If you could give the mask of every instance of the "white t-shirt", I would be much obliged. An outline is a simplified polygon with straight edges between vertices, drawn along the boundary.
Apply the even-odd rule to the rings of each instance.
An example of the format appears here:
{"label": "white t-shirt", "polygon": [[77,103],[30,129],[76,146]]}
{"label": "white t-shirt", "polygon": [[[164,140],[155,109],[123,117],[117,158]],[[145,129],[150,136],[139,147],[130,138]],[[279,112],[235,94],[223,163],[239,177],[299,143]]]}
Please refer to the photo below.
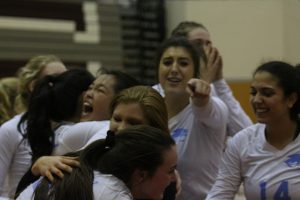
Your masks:
{"label": "white t-shirt", "polygon": [[[229,112],[229,116],[227,124],[227,135],[232,136],[241,130],[251,125],[252,125],[252,121],[242,108],[239,102],[234,97],[230,88],[224,79],[219,79],[221,80],[215,81],[211,84],[212,93],[211,91],[212,96],[214,96],[218,97],[225,103],[227,107]],[[155,89],[163,96],[164,96],[164,91],[160,84],[157,84],[152,87]]]}
{"label": "white t-shirt", "polygon": [[245,129],[240,132],[230,140],[223,158],[217,180],[209,194],[207,199],[233,199],[241,183],[243,182],[245,195],[246,199],[260,199],[264,200],[271,199],[300,199],[300,139],[299,135],[296,139],[281,150],[278,150],[267,142],[265,136],[265,125],[259,123]]}
{"label": "white t-shirt", "polygon": [[[15,193],[16,188],[19,182],[22,177],[27,171],[31,165],[31,149],[29,144],[27,140],[24,140],[21,134],[17,129],[17,126],[20,120],[21,115],[17,115],[17,116],[3,124],[0,128],[0,197],[13,197]],[[62,155],[69,152],[76,151],[82,148],[93,135],[104,126],[106,126],[106,122],[90,121],[92,122],[70,123],[64,123],[55,130],[55,144],[52,155]]]}
{"label": "white t-shirt", "polygon": [[[133,200],[133,198],[129,190],[125,184],[120,180],[114,176],[110,174],[102,174],[98,172],[94,172],[93,190],[94,196],[94,200]],[[19,196],[16,200],[29,200],[33,197],[34,191],[40,182],[41,179],[40,179],[26,188]]]}
{"label": "white t-shirt", "polygon": [[206,106],[200,107],[195,106],[191,103],[179,113],[168,121],[171,134],[177,145],[178,159],[177,168],[180,174],[182,181],[182,191],[180,197],[181,200],[195,200],[204,199],[206,195],[211,188],[215,180],[225,145],[226,131],[226,125],[228,114],[227,106],[219,99],[212,96]]}

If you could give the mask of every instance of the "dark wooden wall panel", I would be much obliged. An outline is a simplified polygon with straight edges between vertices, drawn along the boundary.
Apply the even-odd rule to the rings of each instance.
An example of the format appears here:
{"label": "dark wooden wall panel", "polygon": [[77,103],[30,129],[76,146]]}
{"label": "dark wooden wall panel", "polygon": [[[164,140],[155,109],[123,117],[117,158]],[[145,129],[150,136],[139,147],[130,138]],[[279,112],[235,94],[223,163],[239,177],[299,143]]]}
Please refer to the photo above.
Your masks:
{"label": "dark wooden wall panel", "polygon": [[[75,31],[59,30],[59,25],[57,31],[53,30],[50,31],[46,29],[36,30],[30,30],[23,28],[8,28],[4,25],[0,26],[0,77],[5,76],[14,72],[18,63],[24,63],[33,56],[41,54],[54,54],[60,57],[65,63],[81,64],[85,64],[90,61],[95,61],[106,67],[120,68],[122,65],[121,53],[122,55],[120,26],[119,9],[117,5],[108,5],[100,4],[96,1],[83,1],[75,0],[70,1],[54,0],[50,1],[36,0],[31,0],[24,2],[16,0],[9,0],[11,1],[0,2],[0,24],[2,19],[14,19],[18,20],[27,19],[37,19],[41,20],[46,19],[53,19],[53,22],[66,22],[75,23]],[[93,37],[98,36],[99,40],[91,40],[88,42],[78,42],[73,38],[78,34],[86,33]],[[89,13],[89,17],[85,11],[86,6],[90,7],[97,13]],[[98,24],[99,31],[93,31]],[[93,5],[85,5],[90,2]],[[85,19],[92,19],[88,21]]]}

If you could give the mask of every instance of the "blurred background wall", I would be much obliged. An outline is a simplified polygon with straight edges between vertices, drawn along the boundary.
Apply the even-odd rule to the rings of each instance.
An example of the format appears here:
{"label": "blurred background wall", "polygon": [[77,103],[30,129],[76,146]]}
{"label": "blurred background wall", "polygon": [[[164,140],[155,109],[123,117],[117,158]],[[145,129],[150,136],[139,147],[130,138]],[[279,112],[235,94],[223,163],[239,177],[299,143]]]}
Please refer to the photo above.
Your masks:
{"label": "blurred background wall", "polygon": [[2,0],[0,4],[0,77],[14,75],[18,68],[24,64],[31,57],[40,54],[56,54],[69,66],[76,66],[85,67],[94,72],[100,67],[124,69],[147,84],[156,83],[156,70],[153,66],[153,59],[157,45],[161,42],[180,21],[191,20],[203,23],[209,29],[214,45],[220,50],[224,63],[224,75],[232,88],[235,95],[250,116],[253,117],[248,101],[249,97],[249,85],[253,71],[261,62],[277,59],[286,61],[292,64],[300,63],[299,53],[300,49],[300,0],[294,0],[28,0],[24,1],[14,0]]}

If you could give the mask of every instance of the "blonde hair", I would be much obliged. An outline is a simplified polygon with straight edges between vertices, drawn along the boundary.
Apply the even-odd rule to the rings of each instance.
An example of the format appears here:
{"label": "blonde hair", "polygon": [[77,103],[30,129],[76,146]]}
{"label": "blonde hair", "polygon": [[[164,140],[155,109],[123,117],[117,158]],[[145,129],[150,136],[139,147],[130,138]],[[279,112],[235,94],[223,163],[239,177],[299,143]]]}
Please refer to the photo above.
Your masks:
{"label": "blonde hair", "polygon": [[149,86],[134,86],[123,90],[114,97],[110,105],[110,112],[111,116],[116,107],[121,103],[138,103],[141,107],[143,111],[144,115],[149,123],[148,125],[158,128],[164,131],[169,133],[168,124],[168,116],[166,106],[163,98],[156,90]]}
{"label": "blonde hair", "polygon": [[28,101],[31,93],[30,88],[31,83],[36,80],[40,78],[41,77],[39,77],[41,73],[48,64],[54,62],[62,62],[60,58],[59,58],[54,55],[41,55],[31,58],[26,64],[26,65],[19,69],[18,73],[19,81],[20,79],[20,84],[18,100],[23,104],[24,109],[25,111],[28,105]]}
{"label": "blonde hair", "polygon": [[18,94],[19,80],[17,77],[7,77],[5,78],[1,78],[0,81],[0,125],[2,124],[6,121],[12,118],[14,115],[19,113],[16,98]]}

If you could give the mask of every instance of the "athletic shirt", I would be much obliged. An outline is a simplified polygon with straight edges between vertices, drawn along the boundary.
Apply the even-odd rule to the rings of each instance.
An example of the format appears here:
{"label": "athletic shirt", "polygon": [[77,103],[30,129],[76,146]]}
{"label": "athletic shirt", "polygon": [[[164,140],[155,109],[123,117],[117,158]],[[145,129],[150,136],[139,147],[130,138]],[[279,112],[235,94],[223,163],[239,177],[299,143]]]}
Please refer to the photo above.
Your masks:
{"label": "athletic shirt", "polygon": [[[226,105],[228,109],[229,113],[227,123],[227,135],[232,136],[234,135],[241,130],[247,127],[252,125],[252,121],[242,108],[240,104],[235,98],[233,95],[231,90],[227,83],[224,79],[219,79],[221,80],[214,81],[211,85],[211,95],[220,98]],[[160,84],[157,84],[152,87],[155,89],[164,97],[164,93],[163,89]]]}
{"label": "athletic shirt", "polygon": [[[21,117],[21,115],[17,115],[17,116],[3,124],[0,128],[0,196],[13,198],[15,193],[16,188],[20,180],[23,176],[29,169],[31,165],[31,149],[28,140],[23,139],[22,134],[18,131],[17,127]],[[83,147],[92,136],[99,130],[109,122],[104,122],[92,121],[90,122],[82,122],[74,124],[75,123],[65,122],[63,123],[55,129],[55,143],[52,155],[62,155],[69,152],[76,151]],[[23,133],[25,128],[22,127]]]}
{"label": "athletic shirt", "polygon": [[281,150],[278,150],[267,142],[265,136],[265,125],[258,123],[243,130],[230,140],[223,158],[217,180],[209,194],[207,199],[233,199],[241,183],[243,182],[245,195],[247,199],[258,199],[262,200],[277,199],[286,199],[284,200],[300,199],[300,138],[299,136]]}
{"label": "athletic shirt", "polygon": [[18,183],[21,178],[29,168],[31,163],[31,150],[27,140],[23,140],[23,137],[17,128],[19,122],[22,115],[21,114],[16,116],[10,120],[4,123],[0,128],[0,189],[0,197],[13,197]]}
{"label": "athletic shirt", "polygon": [[64,123],[59,126],[55,131],[55,145],[53,150],[52,155],[63,155],[69,152],[73,152],[79,150],[87,144],[87,143],[98,131],[108,127],[109,126],[109,122],[108,120],[106,121],[91,121],[76,123]]}
{"label": "athletic shirt", "polygon": [[[110,174],[102,174],[99,172],[94,172],[93,189],[94,196],[94,200],[133,200],[133,198],[128,188],[127,187],[121,180]],[[17,199],[18,200],[28,200],[32,199],[35,190],[39,184],[41,180],[41,179],[30,185],[21,193]]]}
{"label": "athletic shirt", "polygon": [[195,200],[204,199],[206,195],[211,188],[216,178],[220,160],[224,150],[226,134],[226,125],[228,114],[227,106],[219,99],[211,96],[206,106],[200,107],[195,106],[191,103],[179,113],[168,121],[171,134],[177,145],[178,157],[177,170],[179,171],[182,181],[182,191],[180,197],[181,200]]}

